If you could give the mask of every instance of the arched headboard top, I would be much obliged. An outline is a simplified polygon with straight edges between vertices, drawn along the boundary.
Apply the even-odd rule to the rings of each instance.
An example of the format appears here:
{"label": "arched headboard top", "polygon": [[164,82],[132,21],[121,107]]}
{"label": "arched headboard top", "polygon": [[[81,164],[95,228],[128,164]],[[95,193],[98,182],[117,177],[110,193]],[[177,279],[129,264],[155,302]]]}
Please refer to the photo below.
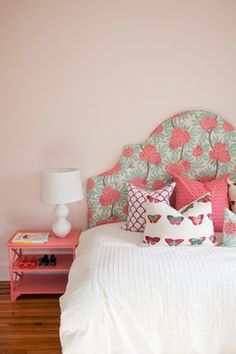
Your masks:
{"label": "arched headboard top", "polygon": [[103,173],[88,179],[87,184],[88,214],[88,226],[90,227],[101,224],[126,220],[127,216],[127,192],[126,188],[129,181],[138,186],[145,187],[149,189],[157,189],[162,187],[171,181],[171,172],[177,172],[201,180],[208,180],[231,173],[232,178],[236,178],[236,130],[232,125],[217,114],[201,110],[192,110],[173,115],[159,125],[150,135],[144,143],[140,144],[133,144],[125,145],[120,158],[115,166],[111,169]]}

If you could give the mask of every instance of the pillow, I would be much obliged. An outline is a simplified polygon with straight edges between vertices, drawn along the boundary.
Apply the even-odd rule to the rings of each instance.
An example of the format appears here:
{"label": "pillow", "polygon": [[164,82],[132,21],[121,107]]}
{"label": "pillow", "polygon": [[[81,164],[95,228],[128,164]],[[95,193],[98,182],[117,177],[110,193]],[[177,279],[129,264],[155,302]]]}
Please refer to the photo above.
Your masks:
{"label": "pillow", "polygon": [[216,246],[221,245],[222,245],[223,241],[223,233],[221,232],[215,232],[214,234],[215,236],[215,240],[216,238],[215,244]]}
{"label": "pillow", "polygon": [[223,236],[223,243],[225,246],[232,247],[236,247],[236,214],[235,214],[231,211],[229,209],[225,209],[224,213],[224,217]]}
{"label": "pillow", "polygon": [[156,199],[160,202],[164,202],[168,204],[171,196],[175,187],[175,182],[168,185],[161,189],[152,191],[143,189],[139,187],[134,186],[133,184],[129,183],[127,187],[128,193],[128,213],[127,222],[123,229],[131,231],[139,232],[143,232],[145,227],[146,219],[145,221],[146,205],[146,199],[147,195],[149,195]]}
{"label": "pillow", "polygon": [[236,212],[236,182],[234,182],[228,179],[228,184],[229,190],[228,188],[229,194],[229,200],[231,209],[235,214]]}
{"label": "pillow", "polygon": [[199,181],[191,179],[187,177],[180,175],[174,173],[173,176],[176,181],[176,189],[175,187],[176,201],[175,208],[179,209],[195,200],[205,193],[210,192],[211,196],[212,206],[213,222],[215,231],[222,232],[223,227],[224,213],[224,209],[229,207],[227,184],[227,179],[228,175],[203,183]]}
{"label": "pillow", "polygon": [[216,240],[215,239],[212,218],[212,206],[209,192],[197,200],[178,211],[165,203],[156,202],[156,200],[149,196],[147,196],[147,200],[146,207],[147,211],[146,216],[146,225],[144,235],[143,242],[150,245],[166,246],[193,245],[214,245]]}

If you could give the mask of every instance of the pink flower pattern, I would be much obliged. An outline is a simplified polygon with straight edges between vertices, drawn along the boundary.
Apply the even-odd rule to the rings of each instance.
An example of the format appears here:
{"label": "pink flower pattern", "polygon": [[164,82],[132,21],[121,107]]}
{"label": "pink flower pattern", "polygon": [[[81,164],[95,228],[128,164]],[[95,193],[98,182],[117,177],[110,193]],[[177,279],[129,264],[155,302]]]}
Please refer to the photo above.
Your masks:
{"label": "pink flower pattern", "polygon": [[185,160],[175,163],[168,164],[166,167],[166,171],[171,175],[174,173],[180,174],[185,173],[189,171],[191,166],[190,162],[188,160]]}
{"label": "pink flower pattern", "polygon": [[152,190],[157,190],[162,188],[166,185],[165,184],[163,180],[157,180],[153,182],[152,185]]}
{"label": "pink flower pattern", "polygon": [[213,150],[209,151],[209,156],[212,160],[216,160],[220,162],[225,163],[230,162],[231,158],[229,152],[228,152],[226,144],[225,144],[221,142],[217,142],[219,143],[215,143],[213,147]]}
{"label": "pink flower pattern", "polygon": [[190,135],[188,131],[181,129],[183,128],[177,127],[173,129],[173,131],[172,136],[169,142],[169,147],[172,149],[176,149],[181,147],[185,144],[190,140]]}
{"label": "pink flower pattern", "polygon": [[193,150],[192,154],[194,155],[192,156],[199,157],[203,154],[203,150],[201,146],[199,145],[197,145]]}
{"label": "pink flower pattern", "polygon": [[133,178],[130,181],[131,183],[137,187],[141,188],[145,188],[146,186],[146,179],[142,177],[138,176]]}
{"label": "pink flower pattern", "polygon": [[157,150],[157,149],[154,145],[150,144],[149,144],[145,146],[143,150],[139,155],[140,159],[148,162],[151,164],[159,164],[161,161],[161,156]]}
{"label": "pink flower pattern", "polygon": [[131,157],[133,154],[133,149],[129,147],[127,148],[123,151],[123,156],[127,158]]}
{"label": "pink flower pattern", "polygon": [[235,129],[234,128],[231,123],[230,123],[226,121],[226,122],[223,123],[223,128],[225,132],[231,132]]}
{"label": "pink flower pattern", "polygon": [[111,188],[113,187],[109,186],[105,186],[103,189],[103,192],[99,199],[101,205],[105,207],[109,206],[116,202],[120,199],[120,192],[117,190]]}
{"label": "pink flower pattern", "polygon": [[94,179],[90,178],[87,180],[87,185],[88,189],[93,189],[95,185]]}
{"label": "pink flower pattern", "polygon": [[214,117],[209,116],[204,118],[200,121],[200,123],[201,127],[208,132],[210,132],[217,127],[218,123],[216,118]]}

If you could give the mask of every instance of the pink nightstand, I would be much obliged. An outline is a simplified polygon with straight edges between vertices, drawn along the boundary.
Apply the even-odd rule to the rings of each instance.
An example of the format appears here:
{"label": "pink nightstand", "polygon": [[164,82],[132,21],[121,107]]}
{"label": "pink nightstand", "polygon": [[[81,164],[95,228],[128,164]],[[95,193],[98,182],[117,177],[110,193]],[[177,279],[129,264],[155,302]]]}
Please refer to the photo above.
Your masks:
{"label": "pink nightstand", "polygon": [[[79,242],[80,232],[79,230],[72,230],[68,236],[63,238],[56,237],[52,232],[50,235],[47,243],[43,244],[13,244],[11,241],[15,234],[11,238],[8,243],[10,280],[11,290],[11,300],[15,301],[17,297],[23,294],[60,294],[64,293],[67,283],[69,269],[75,257],[75,249]],[[44,253],[49,255],[53,253],[56,255],[57,263],[55,267],[42,267],[37,265],[35,268],[31,269],[26,268],[22,269],[19,265],[25,255],[29,258],[36,256],[36,259],[40,258]],[[49,230],[17,230],[17,232],[49,232]],[[29,253],[31,249],[33,253]],[[56,253],[60,250],[59,254]]]}

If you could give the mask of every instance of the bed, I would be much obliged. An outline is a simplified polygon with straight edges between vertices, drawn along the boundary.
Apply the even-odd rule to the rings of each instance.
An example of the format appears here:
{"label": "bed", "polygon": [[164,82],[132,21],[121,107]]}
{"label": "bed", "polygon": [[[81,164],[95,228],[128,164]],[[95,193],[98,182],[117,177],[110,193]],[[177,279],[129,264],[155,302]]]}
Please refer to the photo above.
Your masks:
{"label": "bed", "polygon": [[[143,233],[124,230],[126,217],[127,194],[126,185],[131,180],[141,183],[147,187],[160,185],[160,180],[167,184],[171,179],[170,170],[174,167],[195,178],[222,176],[228,172],[235,178],[236,154],[236,134],[230,123],[218,116],[206,111],[188,111],[171,117],[157,127],[143,145],[125,145],[120,159],[114,168],[88,180],[88,211],[89,229],[82,233],[76,259],[71,267],[66,293],[60,298],[61,315],[60,337],[64,354],[209,354],[236,354],[236,252],[234,247],[147,247],[142,245]],[[225,154],[213,159],[210,153],[216,145],[220,141],[231,155],[226,161]],[[151,145],[156,147],[155,153],[160,153],[159,157],[144,153],[146,147]],[[202,153],[197,157],[192,153],[197,146],[201,147]],[[174,136],[177,127],[182,134]],[[190,137],[182,131],[189,131]]]}

